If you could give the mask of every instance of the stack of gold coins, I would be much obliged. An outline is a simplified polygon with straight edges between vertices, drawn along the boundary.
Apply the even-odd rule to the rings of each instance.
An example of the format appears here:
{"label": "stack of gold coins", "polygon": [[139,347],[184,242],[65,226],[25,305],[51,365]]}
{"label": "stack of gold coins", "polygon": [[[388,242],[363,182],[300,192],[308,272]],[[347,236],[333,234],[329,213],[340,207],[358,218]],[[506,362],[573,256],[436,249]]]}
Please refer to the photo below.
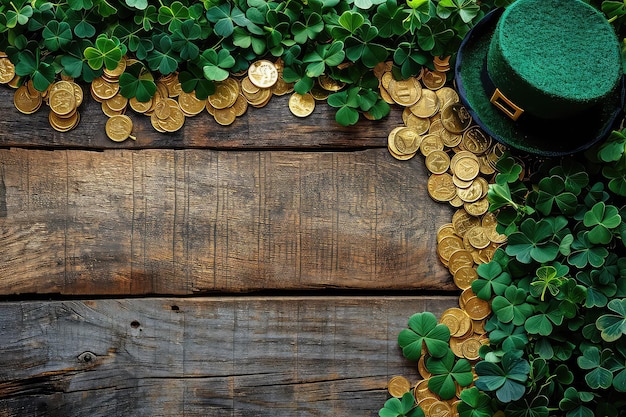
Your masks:
{"label": "stack of gold coins", "polygon": [[434,57],[433,62],[435,70],[439,72],[444,73],[448,72],[451,68],[449,63],[451,56],[447,56],[443,57],[437,56],[439,57]]}
{"label": "stack of gold coins", "polygon": [[82,104],[83,98],[83,92],[79,85],[70,80],[61,80],[51,85],[45,93],[45,98],[50,108],[49,121],[52,127],[57,131],[64,132],[71,130],[78,125],[80,118],[80,114],[77,108]]}
{"label": "stack of gold coins", "polygon": [[14,105],[19,112],[26,114],[33,114],[40,108],[43,102],[42,94],[34,88],[31,80],[28,83],[24,84],[17,89],[14,94]]}
{"label": "stack of gold coins", "polygon": [[[247,109],[248,103],[247,98],[238,80],[232,77],[230,77],[216,84],[216,88],[214,93],[208,97],[205,106],[208,113],[212,115],[217,123],[224,126],[232,124],[236,119],[236,117],[244,114]],[[264,93],[264,97],[255,96],[253,102],[257,105],[261,105],[264,101],[266,104],[271,96],[271,92],[268,88]],[[252,89],[252,83],[246,83]]]}
{"label": "stack of gold coins", "polygon": [[280,58],[273,63],[278,73],[277,82],[271,87],[272,95],[282,96],[289,93],[293,92],[294,88],[294,84],[285,82],[283,78],[284,62]]}

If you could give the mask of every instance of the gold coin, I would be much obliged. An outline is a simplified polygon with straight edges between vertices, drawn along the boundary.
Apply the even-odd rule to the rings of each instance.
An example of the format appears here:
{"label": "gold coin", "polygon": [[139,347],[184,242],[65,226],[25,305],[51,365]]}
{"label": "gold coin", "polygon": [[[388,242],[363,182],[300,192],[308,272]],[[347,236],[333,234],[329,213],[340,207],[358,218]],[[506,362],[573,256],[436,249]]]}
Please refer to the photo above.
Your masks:
{"label": "gold coin", "polygon": [[398,153],[406,155],[411,154],[415,154],[419,148],[422,138],[417,132],[407,127],[403,127],[396,131],[394,138],[394,148],[397,149]]}
{"label": "gold coin", "polygon": [[423,379],[417,383],[413,389],[413,393],[415,398],[418,403],[421,403],[426,400],[431,399],[436,400],[433,394],[428,387],[428,379]]}
{"label": "gold coin", "polygon": [[246,99],[249,104],[255,107],[263,107],[270,100],[272,96],[271,89],[260,89],[255,93],[249,93],[245,91],[241,91],[241,93]]}
{"label": "gold coin", "polygon": [[43,101],[41,96],[42,95],[38,94],[34,97],[29,94],[28,90],[26,85],[22,85],[15,91],[13,99],[15,108],[22,113],[27,114],[32,114],[36,112],[41,106]]}
{"label": "gold coin", "polygon": [[430,120],[427,118],[420,118],[416,116],[411,112],[409,108],[405,108],[405,111],[403,111],[403,116],[406,111],[408,113],[403,120],[406,126],[411,128],[421,135],[426,134],[429,130],[430,124]]}
{"label": "gold coin", "polygon": [[214,115],[216,109],[212,106],[210,102],[207,100],[205,104],[205,107],[207,111],[210,115]]}
{"label": "gold coin", "polygon": [[460,358],[464,358],[464,354],[462,349],[462,345],[465,339],[472,333],[468,332],[470,334],[464,337],[451,337],[449,340],[449,344],[450,348],[456,357]]}
{"label": "gold coin", "polygon": [[490,204],[487,198],[482,198],[474,202],[470,203],[465,202],[463,206],[466,211],[471,215],[477,217],[481,216],[487,213]]}
{"label": "gold coin", "polygon": [[171,108],[170,104],[166,101],[168,99],[160,99],[162,100],[158,100],[156,104],[154,109],[154,113],[158,119],[162,120],[166,119],[170,116]]}
{"label": "gold coin", "polygon": [[61,116],[69,114],[76,109],[76,99],[73,90],[69,91],[64,89],[57,89],[50,92],[49,99],[49,105],[52,111]]}
{"label": "gold coin", "polygon": [[417,365],[418,371],[420,375],[424,379],[429,379],[432,375],[428,370],[425,365],[426,355],[421,355]]}
{"label": "gold coin", "polygon": [[[466,188],[471,186],[473,182],[473,180],[467,181],[461,180],[458,176],[454,175],[453,176],[453,181],[456,187],[461,189]],[[454,170],[452,166],[451,167],[451,172],[455,171]]]}
{"label": "gold coin", "polygon": [[451,158],[451,169],[458,178],[463,181],[471,181],[475,179],[480,172],[480,165],[476,156],[468,151],[459,151]]}
{"label": "gold coin", "polygon": [[330,94],[331,93],[327,90],[322,89],[319,85],[319,84],[316,83],[312,88],[310,92],[311,95],[318,101],[323,101],[327,99]]}
{"label": "gold coin", "polygon": [[407,392],[411,391],[411,385],[409,381],[405,377],[401,376],[394,376],[389,380],[388,385],[388,390],[389,394],[393,397],[400,398]]}
{"label": "gold coin", "polygon": [[128,116],[124,115],[116,115],[108,119],[105,126],[105,130],[108,137],[112,140],[116,142],[121,142],[129,138],[131,134],[133,126],[133,122]]}
{"label": "gold coin", "polygon": [[464,132],[463,137],[463,146],[466,150],[478,155],[485,153],[491,146],[492,140],[487,134],[483,132],[479,126],[474,125],[469,128]]}
{"label": "gold coin", "polygon": [[0,60],[0,84],[6,84],[10,82],[15,76],[15,68],[13,63],[6,57],[2,57]]}
{"label": "gold coin", "polygon": [[109,117],[114,117],[112,116],[124,114],[124,110],[114,110],[110,108],[106,100],[101,102],[101,109],[104,114]]}
{"label": "gold coin", "polygon": [[315,100],[311,94],[307,93],[303,95],[297,93],[293,93],[290,98],[288,103],[290,111],[297,117],[307,117],[314,111],[315,107]]}
{"label": "gold coin", "polygon": [[460,269],[467,266],[472,267],[474,266],[474,261],[472,256],[470,252],[465,250],[454,253],[450,258],[448,268],[453,275]]}
{"label": "gold coin", "polygon": [[379,93],[382,99],[387,103],[391,105],[395,105],[396,104],[394,100],[391,97],[388,91],[381,86],[380,90],[379,88]]}
{"label": "gold coin", "polygon": [[485,229],[481,226],[476,226],[467,231],[465,236],[473,247],[477,249],[483,249],[487,247],[491,242],[488,236],[485,232]]}
{"label": "gold coin", "polygon": [[387,71],[382,74],[382,75],[380,83],[381,83],[382,88],[383,88],[388,91],[389,90],[389,86],[391,82],[394,78],[392,73],[391,71]]}
{"label": "gold coin", "polygon": [[443,401],[438,401],[429,406],[427,413],[425,411],[426,416],[431,417],[452,417],[452,410],[449,404]]}
{"label": "gold coin", "polygon": [[479,157],[478,155],[480,167],[480,172],[484,175],[489,176],[495,174],[496,171],[495,168],[490,162],[487,156],[485,155],[480,155]]}
{"label": "gold coin", "polygon": [[422,141],[420,145],[420,150],[423,156],[427,156],[431,153],[438,150],[443,150],[444,146],[442,141],[439,135],[433,134],[429,134],[422,137]]}
{"label": "gold coin", "polygon": [[248,76],[252,84],[260,88],[270,88],[278,81],[278,71],[275,65],[271,61],[265,60],[259,60],[252,63],[248,70]]}
{"label": "gold coin", "polygon": [[[471,287],[472,282],[479,278],[475,268],[470,266],[462,266],[454,273],[453,278],[455,284],[459,289],[463,290]],[[472,258],[472,264],[474,263]],[[453,257],[456,253],[452,255]],[[458,253],[462,251],[456,252]],[[471,253],[470,256],[471,259]]]}
{"label": "gold coin", "polygon": [[216,88],[214,93],[208,97],[208,100],[212,106],[216,109],[223,109],[232,106],[235,102],[239,94],[240,90],[238,82],[233,78],[228,78],[223,81],[216,84]]}
{"label": "gold coin", "polygon": [[177,98],[178,104],[181,109],[187,116],[191,116],[196,115],[202,112],[205,108],[206,100],[201,100],[196,97],[195,91],[188,93],[181,91]]}
{"label": "gold coin", "polygon": [[442,174],[448,171],[450,164],[450,157],[445,151],[441,150],[434,150],[427,155],[425,159],[425,164],[427,168],[431,173],[436,174]]}
{"label": "gold coin", "polygon": [[453,215],[452,219],[452,223],[458,236],[463,237],[467,231],[474,227],[480,226],[480,219],[469,214],[463,209],[458,209]]}
{"label": "gold coin", "polygon": [[244,115],[247,110],[248,106],[248,102],[244,96],[240,94],[235,102],[232,107],[236,116],[238,117]]}
{"label": "gold coin", "polygon": [[463,290],[459,298],[459,305],[461,309],[465,309],[465,307],[466,301],[473,297],[477,296],[476,295],[472,290],[473,289],[469,288],[464,290]]}
{"label": "gold coin", "polygon": [[421,95],[421,96],[417,102],[410,106],[410,110],[415,116],[424,118],[428,118],[435,115],[439,109],[439,99],[434,91],[423,89]]}
{"label": "gold coin", "polygon": [[441,111],[450,104],[457,103],[460,101],[458,94],[453,88],[449,87],[443,87],[437,90],[436,89],[436,94],[439,100],[440,106]]}
{"label": "gold coin", "polygon": [[48,117],[50,125],[56,130],[60,132],[66,132],[73,129],[78,125],[80,120],[80,116],[79,112],[74,112],[72,116],[66,118],[62,118],[52,111],[50,111]]}
{"label": "gold coin", "polygon": [[106,100],[114,96],[119,90],[119,84],[113,83],[107,81],[101,77],[96,77],[92,82],[90,87],[92,94],[96,96],[100,100],[98,101]]}
{"label": "gold coin", "polygon": [[442,72],[425,69],[422,76],[422,81],[427,88],[431,90],[436,90],[444,86],[446,82],[446,74]]}
{"label": "gold coin", "polygon": [[152,113],[151,117],[150,115],[150,120],[152,125],[155,130],[161,133],[166,133],[166,130],[161,127],[160,123],[160,119],[157,117],[155,113]]}
{"label": "gold coin", "polygon": [[455,236],[456,234],[454,227],[451,223],[446,223],[439,227],[439,228],[436,235],[437,237],[437,243],[439,243],[444,237],[451,236]]}
{"label": "gold coin", "polygon": [[326,75],[322,75],[317,78],[318,84],[324,89],[328,91],[335,92],[340,91],[345,85],[345,83],[336,80]]}
{"label": "gold coin", "polygon": [[444,128],[440,133],[440,137],[442,138],[442,141],[446,147],[451,148],[453,148],[459,145],[462,141],[462,135],[460,134],[453,133]]}
{"label": "gold coin", "polygon": [[463,200],[457,195],[455,195],[455,196],[451,201],[450,199],[449,203],[452,207],[459,208],[463,206],[464,204]]}
{"label": "gold coin", "polygon": [[128,103],[128,99],[127,98],[123,96],[118,92],[117,94],[109,99],[106,100],[106,103],[109,108],[114,111],[121,111],[125,109]]}
{"label": "gold coin", "polygon": [[380,62],[373,68],[373,72],[376,77],[380,80],[382,77],[384,73],[389,72],[392,70],[393,66],[393,62],[391,61],[387,61],[385,62]]}
{"label": "gold coin", "polygon": [[130,99],[128,103],[133,110],[138,113],[142,114],[147,112],[152,107],[153,103],[153,99],[151,98],[146,102],[141,102],[135,97],[134,97]]}
{"label": "gold coin", "polygon": [[7,83],[8,86],[12,88],[17,89],[20,85],[21,81],[21,77],[17,75],[15,75],[12,80]]}
{"label": "gold coin", "polygon": [[442,314],[448,316],[452,316],[458,321],[458,326],[455,332],[450,334],[453,337],[462,337],[470,331],[472,327],[472,323],[470,318],[465,311],[459,308],[449,308]]}
{"label": "gold coin", "polygon": [[482,320],[488,317],[491,313],[491,307],[489,302],[483,300],[475,296],[465,300],[465,305],[464,309],[472,320]]}
{"label": "gold coin", "polygon": [[462,342],[462,348],[463,356],[467,359],[472,361],[474,360],[478,360],[480,357],[479,353],[479,349],[482,347],[482,343],[477,339],[479,338],[471,337]]}
{"label": "gold coin", "polygon": [[388,146],[388,150],[389,152],[395,159],[404,161],[413,158],[417,153],[408,154],[404,154],[396,153]]}
{"label": "gold coin", "polygon": [[440,174],[433,174],[428,178],[427,185],[427,189],[429,194],[433,200],[440,202],[444,202],[449,201],[455,197],[457,192],[455,187],[452,181],[452,176],[447,173]]}
{"label": "gold coin", "polygon": [[216,109],[213,115],[216,122],[219,124],[224,126],[232,124],[236,119],[236,110],[232,107],[222,109]]}
{"label": "gold coin", "polygon": [[245,92],[250,94],[254,94],[257,93],[260,89],[261,88],[253,84],[248,76],[245,76],[241,81],[241,90]]}
{"label": "gold coin", "polygon": [[460,103],[452,103],[443,109],[441,113],[441,118],[444,128],[453,133],[460,134],[470,127],[472,120],[471,116],[465,107]]}
{"label": "gold coin", "polygon": [[450,258],[453,253],[459,250],[465,250],[462,239],[457,236],[447,236],[442,239],[439,243],[437,249],[438,254],[441,258],[447,262]]}
{"label": "gold coin", "polygon": [[182,111],[178,106],[177,102],[171,99],[167,99],[172,101],[174,104],[170,109],[170,113],[167,118],[159,121],[161,128],[167,132],[174,132],[179,130],[184,125],[185,117],[184,113]]}
{"label": "gold coin", "polygon": [[109,77],[114,78],[118,77],[125,71],[127,64],[127,60],[123,57],[122,57],[117,66],[117,67],[112,70],[110,70],[105,67],[104,66],[103,73],[105,74]]}
{"label": "gold coin", "polygon": [[440,135],[442,133],[441,132],[445,131],[441,122],[440,118],[432,118],[431,116],[430,121],[429,133],[432,134]]}
{"label": "gold coin", "polygon": [[484,327],[485,325],[485,321],[483,320],[472,320],[473,324],[473,332],[476,334],[481,335],[486,334],[486,331]]}
{"label": "gold coin", "polygon": [[407,107],[416,104],[422,95],[422,89],[418,81],[413,78],[412,77],[406,80],[396,80],[392,77],[389,83],[387,90],[392,99],[399,105]]}
{"label": "gold coin", "polygon": [[482,196],[482,188],[479,181],[473,181],[469,187],[463,188],[457,188],[457,195],[465,202],[470,203],[478,201]]}

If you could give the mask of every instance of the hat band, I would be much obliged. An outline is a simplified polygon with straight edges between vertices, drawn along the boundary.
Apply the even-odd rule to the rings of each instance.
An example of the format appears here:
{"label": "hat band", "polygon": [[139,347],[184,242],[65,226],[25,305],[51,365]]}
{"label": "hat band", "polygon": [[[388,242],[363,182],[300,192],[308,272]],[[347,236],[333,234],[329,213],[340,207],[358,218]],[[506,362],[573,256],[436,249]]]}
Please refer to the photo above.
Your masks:
{"label": "hat band", "polygon": [[496,87],[495,90],[490,99],[490,101],[493,105],[499,109],[506,115],[514,121],[515,121],[525,112],[522,108],[518,106],[509,99]]}

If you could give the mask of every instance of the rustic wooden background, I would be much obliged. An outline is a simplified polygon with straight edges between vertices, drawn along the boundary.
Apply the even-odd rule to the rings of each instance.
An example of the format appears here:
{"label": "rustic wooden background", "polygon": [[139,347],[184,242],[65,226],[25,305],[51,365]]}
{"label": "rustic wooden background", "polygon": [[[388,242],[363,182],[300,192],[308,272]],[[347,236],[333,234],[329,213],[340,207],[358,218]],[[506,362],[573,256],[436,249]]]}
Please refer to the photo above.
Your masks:
{"label": "rustic wooden background", "polygon": [[266,108],[250,110],[229,127],[218,126],[207,112],[187,120],[183,129],[171,135],[155,132],[146,116],[133,115],[135,140],[115,144],[105,136],[106,116],[89,96],[81,106],[81,125],[69,133],[58,133],[49,126],[45,106],[32,116],[22,115],[13,108],[11,90],[0,88],[0,382],[0,416],[375,416],[387,398],[386,383],[395,374],[417,381],[416,365],[403,359],[396,340],[411,314],[420,311],[439,313],[457,303],[457,291],[435,252],[437,227],[451,220],[452,209],[428,198],[423,157],[403,162],[393,159],[386,150],[387,133],[402,122],[398,108],[383,122],[360,121],[356,127],[344,128],[335,123],[333,110],[319,103],[311,117],[299,120],[288,111],[287,97],[274,97]]}

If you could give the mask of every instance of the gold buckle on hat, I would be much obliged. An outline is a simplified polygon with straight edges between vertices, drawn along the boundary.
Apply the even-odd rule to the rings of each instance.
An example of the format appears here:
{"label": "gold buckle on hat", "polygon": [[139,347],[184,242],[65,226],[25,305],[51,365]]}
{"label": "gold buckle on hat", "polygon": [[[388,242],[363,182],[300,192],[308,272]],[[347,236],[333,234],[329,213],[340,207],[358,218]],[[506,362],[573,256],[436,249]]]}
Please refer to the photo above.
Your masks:
{"label": "gold buckle on hat", "polygon": [[518,106],[506,97],[502,93],[498,88],[496,88],[490,100],[491,103],[498,108],[514,121],[515,121],[523,114],[524,110]]}

